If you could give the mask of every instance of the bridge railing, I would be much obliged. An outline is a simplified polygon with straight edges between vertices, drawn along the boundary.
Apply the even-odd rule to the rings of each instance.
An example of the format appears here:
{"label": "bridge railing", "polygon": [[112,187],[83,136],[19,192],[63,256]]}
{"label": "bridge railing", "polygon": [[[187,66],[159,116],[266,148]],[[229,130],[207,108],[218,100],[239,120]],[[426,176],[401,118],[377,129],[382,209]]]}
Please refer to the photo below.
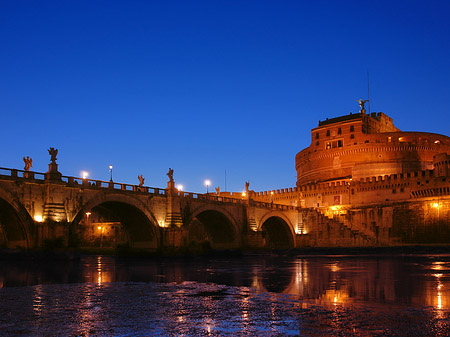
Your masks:
{"label": "bridge railing", "polygon": [[161,188],[133,185],[132,184],[120,183],[112,181],[104,181],[100,180],[88,179],[81,178],[68,176],[62,176],[62,181],[66,182],[68,185],[77,186],[88,188],[101,188],[117,190],[125,191],[140,192],[152,194],[157,195],[166,195],[166,190]]}
{"label": "bridge railing", "polygon": [[6,176],[14,178],[20,178],[36,180],[45,180],[45,173],[15,169],[6,168],[0,167],[0,175],[2,176]]}
{"label": "bridge railing", "polygon": [[271,203],[256,201],[252,201],[252,204],[257,207],[267,208],[271,208],[279,210],[298,210],[298,206],[293,206],[281,204]]}
{"label": "bridge railing", "polygon": [[210,194],[195,193],[180,191],[178,191],[178,196],[187,198],[203,200],[207,200],[214,201],[231,203],[238,204],[245,204],[245,200],[243,200],[235,198],[226,197]]}
{"label": "bridge railing", "polygon": [[[60,180],[70,186],[78,186],[83,188],[106,189],[146,193],[156,195],[167,195],[167,190],[163,188],[150,187],[146,186],[141,186],[111,181],[106,181],[68,176],[62,176]],[[246,204],[247,200],[222,196],[213,194],[206,194],[181,191],[176,191],[178,196],[186,198],[202,200],[208,200],[216,202],[221,202],[237,204]],[[45,173],[0,167],[0,176],[5,176],[13,178],[18,178],[42,181],[45,181]],[[299,207],[286,205],[256,201],[251,200],[251,204],[257,207],[269,208],[283,210],[295,210]]]}

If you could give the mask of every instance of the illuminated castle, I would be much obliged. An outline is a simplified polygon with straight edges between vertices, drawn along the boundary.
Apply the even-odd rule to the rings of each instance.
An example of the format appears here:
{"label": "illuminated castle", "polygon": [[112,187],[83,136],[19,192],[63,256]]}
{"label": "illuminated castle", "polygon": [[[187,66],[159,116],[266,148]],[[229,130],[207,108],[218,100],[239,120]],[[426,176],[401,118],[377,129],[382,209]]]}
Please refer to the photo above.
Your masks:
{"label": "illuminated castle", "polygon": [[[400,131],[394,124],[391,118],[382,112],[366,114],[362,103],[361,112],[319,121],[318,126],[311,130],[311,143],[309,147],[297,153],[295,162],[297,174],[296,188],[285,189],[252,193],[252,199],[256,201],[298,206],[301,213],[297,232],[305,234],[300,240],[306,245],[321,246],[366,244],[385,245],[408,243],[450,243],[450,137],[433,133]],[[364,243],[355,243],[354,238],[362,235],[365,239]]]}
{"label": "illuminated castle", "polygon": [[434,169],[434,156],[442,153],[450,153],[450,137],[431,133],[419,132],[403,132],[394,126],[392,119],[383,113],[364,114],[360,113],[319,121],[319,126],[311,130],[311,145],[296,155],[297,186],[328,181],[336,181],[399,174],[405,174],[420,171]]}

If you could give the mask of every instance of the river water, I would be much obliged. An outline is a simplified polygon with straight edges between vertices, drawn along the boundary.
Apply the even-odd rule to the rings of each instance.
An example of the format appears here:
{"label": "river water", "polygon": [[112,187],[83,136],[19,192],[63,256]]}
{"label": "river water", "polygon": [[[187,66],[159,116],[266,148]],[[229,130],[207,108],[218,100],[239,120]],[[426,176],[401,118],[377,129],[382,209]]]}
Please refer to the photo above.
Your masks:
{"label": "river water", "polygon": [[245,254],[241,256],[223,257],[149,258],[124,258],[105,256],[86,256],[73,260],[0,259],[0,336],[302,336],[450,336],[450,255],[338,256],[305,256]]}

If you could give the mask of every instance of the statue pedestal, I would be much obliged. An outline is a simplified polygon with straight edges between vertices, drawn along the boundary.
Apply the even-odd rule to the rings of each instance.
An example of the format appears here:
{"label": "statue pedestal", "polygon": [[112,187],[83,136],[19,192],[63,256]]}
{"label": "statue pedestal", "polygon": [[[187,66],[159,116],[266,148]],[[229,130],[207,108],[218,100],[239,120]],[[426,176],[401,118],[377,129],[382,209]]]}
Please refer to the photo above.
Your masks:
{"label": "statue pedestal", "polygon": [[180,202],[177,191],[175,187],[175,184],[173,180],[169,180],[167,188],[167,197],[166,216],[165,221],[166,227],[181,227],[183,224],[180,207]]}
{"label": "statue pedestal", "polygon": [[170,192],[171,191],[175,190],[175,185],[174,181],[169,181],[168,184],[167,188]]}
{"label": "statue pedestal", "polygon": [[62,175],[59,171],[58,173],[58,164],[51,162],[49,165],[49,170],[45,175],[45,180],[57,181],[61,181]]}

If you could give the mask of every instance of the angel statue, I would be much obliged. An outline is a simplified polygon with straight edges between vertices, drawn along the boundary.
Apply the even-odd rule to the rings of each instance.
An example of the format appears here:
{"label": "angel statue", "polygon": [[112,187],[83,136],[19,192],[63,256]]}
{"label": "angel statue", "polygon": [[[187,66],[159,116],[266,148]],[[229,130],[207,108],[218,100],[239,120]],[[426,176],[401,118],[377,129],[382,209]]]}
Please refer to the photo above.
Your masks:
{"label": "angel statue", "polygon": [[167,174],[171,182],[173,182],[173,169],[169,168],[169,172]]}
{"label": "angel statue", "polygon": [[54,163],[55,163],[57,159],[56,157],[58,153],[58,149],[56,149],[52,147],[50,147],[50,149],[48,151],[51,157],[51,162]]}
{"label": "angel statue", "polygon": [[248,181],[246,182],[245,183],[245,189],[248,194],[249,191],[249,187],[250,183]]}
{"label": "angel statue", "polygon": [[143,174],[139,175],[138,174],[139,183],[139,187],[142,187],[144,184],[145,178],[141,175]]}
{"label": "angel statue", "polygon": [[25,157],[27,158],[23,157],[23,160],[25,164],[24,170],[26,171],[30,171],[30,169],[32,166],[32,158],[29,157],[29,156]]}
{"label": "angel statue", "polygon": [[360,112],[365,112],[365,109],[364,104],[370,100],[364,100],[360,99],[356,101],[359,103],[360,107],[361,107]]}
{"label": "angel statue", "polygon": [[220,195],[220,187],[215,187],[216,193],[218,195]]}

